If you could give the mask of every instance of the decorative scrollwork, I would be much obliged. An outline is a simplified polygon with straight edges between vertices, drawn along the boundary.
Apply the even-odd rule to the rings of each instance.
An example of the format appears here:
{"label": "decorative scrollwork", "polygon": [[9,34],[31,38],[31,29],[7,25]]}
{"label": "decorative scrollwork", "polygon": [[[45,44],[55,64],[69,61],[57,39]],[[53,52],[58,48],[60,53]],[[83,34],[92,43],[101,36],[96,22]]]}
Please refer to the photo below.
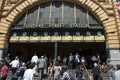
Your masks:
{"label": "decorative scrollwork", "polygon": [[11,6],[13,4],[18,2],[19,1],[21,0],[6,0],[5,6]]}

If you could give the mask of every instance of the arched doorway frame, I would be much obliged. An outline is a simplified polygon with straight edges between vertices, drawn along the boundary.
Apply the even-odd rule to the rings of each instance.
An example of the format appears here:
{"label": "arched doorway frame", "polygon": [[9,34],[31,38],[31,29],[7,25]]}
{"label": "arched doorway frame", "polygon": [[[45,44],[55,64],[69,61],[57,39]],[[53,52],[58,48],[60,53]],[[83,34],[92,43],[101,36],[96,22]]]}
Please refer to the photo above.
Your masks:
{"label": "arched doorway frame", "polygon": [[[47,2],[51,0],[42,1],[38,1],[34,0],[33,2],[29,0],[27,0],[22,2],[18,5],[13,7],[13,9],[11,9],[8,15],[5,19],[5,22],[6,20],[8,24],[6,24],[7,28],[6,32],[3,33],[8,33],[10,28],[11,28],[11,25],[15,23],[26,10],[28,10],[33,7],[41,3]],[[98,22],[101,22],[104,28],[104,31],[107,32],[107,28],[106,30],[105,27],[104,21],[107,21],[109,18],[106,10],[96,2],[94,1],[78,0],[80,1],[76,1],[76,3],[88,10],[100,21]],[[66,0],[66,1],[70,2],[67,0]]]}
{"label": "arched doorway frame", "polygon": [[[35,3],[35,5],[31,7],[28,8],[30,9],[35,6],[38,5],[40,5],[37,3]],[[40,4],[41,4],[44,3],[49,2],[47,1],[45,2],[41,2]],[[26,11],[22,12],[22,14],[20,16],[25,12]],[[76,2],[72,2],[70,3],[74,3]],[[84,5],[81,6],[86,7]],[[96,8],[96,10],[98,9],[100,8]],[[77,2],[76,4],[78,5]],[[79,3],[79,5],[80,5],[80,4]],[[95,14],[94,13],[94,15],[95,15]],[[18,16],[18,18],[19,18],[19,17]],[[98,18],[98,20],[99,20],[99,19]],[[16,20],[15,21],[16,23]],[[56,51],[55,50],[55,52],[56,52]]]}

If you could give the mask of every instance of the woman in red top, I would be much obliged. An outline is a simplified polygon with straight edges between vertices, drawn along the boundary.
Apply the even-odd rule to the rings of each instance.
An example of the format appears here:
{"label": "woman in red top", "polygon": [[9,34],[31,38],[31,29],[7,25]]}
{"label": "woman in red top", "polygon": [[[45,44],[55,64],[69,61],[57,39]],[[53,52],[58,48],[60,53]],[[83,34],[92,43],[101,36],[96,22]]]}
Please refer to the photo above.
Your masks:
{"label": "woman in red top", "polygon": [[4,61],[4,63],[1,69],[1,80],[6,80],[8,73],[8,67],[6,63]]}

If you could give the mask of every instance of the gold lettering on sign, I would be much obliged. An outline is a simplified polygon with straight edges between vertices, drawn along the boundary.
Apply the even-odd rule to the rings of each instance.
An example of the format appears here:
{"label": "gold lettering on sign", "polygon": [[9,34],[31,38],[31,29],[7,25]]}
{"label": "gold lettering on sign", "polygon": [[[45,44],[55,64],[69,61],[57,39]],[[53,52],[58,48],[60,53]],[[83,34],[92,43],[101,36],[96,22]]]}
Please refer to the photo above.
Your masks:
{"label": "gold lettering on sign", "polygon": [[18,41],[19,37],[17,36],[13,36],[10,38],[10,42],[14,42]]}
{"label": "gold lettering on sign", "polygon": [[102,36],[95,36],[95,40],[99,40],[97,41],[101,40],[105,40],[105,39],[104,35],[100,35]]}
{"label": "gold lettering on sign", "polygon": [[35,42],[40,40],[40,37],[38,36],[34,37],[36,36],[30,36],[30,42]]}
{"label": "gold lettering on sign", "polygon": [[51,27],[55,28],[68,27],[72,27],[70,28],[75,27],[84,28],[88,28],[89,26],[89,24],[81,24],[83,23],[79,24],[36,24],[32,23],[34,24],[30,23],[26,23],[24,27],[23,25],[23,28],[46,28]]}
{"label": "gold lettering on sign", "polygon": [[94,36],[84,36],[84,40],[85,40],[88,41],[86,40],[93,41],[94,40]]}
{"label": "gold lettering on sign", "polygon": [[51,36],[51,41],[60,41],[61,40],[61,36]]}
{"label": "gold lettering on sign", "polygon": [[73,36],[73,40],[76,41],[82,41],[83,40],[83,36]]}
{"label": "gold lettering on sign", "polygon": [[40,38],[41,41],[46,41],[50,40],[50,36],[41,36],[41,40]]}
{"label": "gold lettering on sign", "polygon": [[19,38],[19,42],[24,42],[29,41],[29,37],[27,36],[20,36]]}
{"label": "gold lettering on sign", "polygon": [[62,36],[62,40],[68,40],[66,41],[71,40],[72,40],[72,36]]}

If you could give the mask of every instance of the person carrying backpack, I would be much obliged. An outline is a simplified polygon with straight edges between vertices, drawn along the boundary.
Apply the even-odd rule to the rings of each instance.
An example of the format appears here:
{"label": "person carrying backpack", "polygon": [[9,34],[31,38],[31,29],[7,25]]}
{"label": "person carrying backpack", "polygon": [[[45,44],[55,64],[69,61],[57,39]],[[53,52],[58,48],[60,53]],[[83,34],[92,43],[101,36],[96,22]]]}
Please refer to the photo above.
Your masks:
{"label": "person carrying backpack", "polygon": [[18,80],[23,80],[23,76],[26,69],[27,69],[25,63],[22,63],[22,65],[19,69],[19,73]]}

